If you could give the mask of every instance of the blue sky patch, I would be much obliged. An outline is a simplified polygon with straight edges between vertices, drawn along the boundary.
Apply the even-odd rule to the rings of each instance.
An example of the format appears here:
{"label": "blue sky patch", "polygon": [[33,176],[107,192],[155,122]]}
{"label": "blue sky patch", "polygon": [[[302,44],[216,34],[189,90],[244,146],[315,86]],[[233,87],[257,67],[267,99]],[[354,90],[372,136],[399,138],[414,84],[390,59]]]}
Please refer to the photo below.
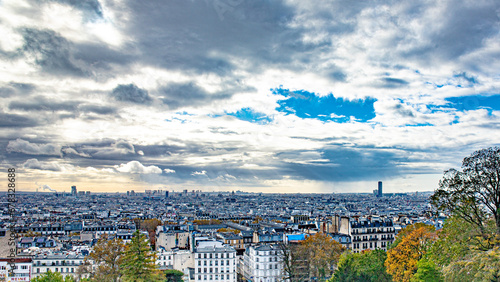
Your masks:
{"label": "blue sky patch", "polygon": [[488,109],[498,111],[500,110],[500,94],[495,94],[497,95],[487,96],[477,95],[457,97],[450,97],[445,99],[448,103],[444,106],[447,108],[453,108],[459,111],[464,111],[482,109]]}
{"label": "blue sky patch", "polygon": [[314,93],[303,90],[291,91],[287,89],[277,88],[272,90],[273,94],[286,97],[278,102],[279,106],[275,110],[288,114],[294,114],[301,118],[313,118],[325,121],[331,121],[343,123],[347,122],[351,120],[351,116],[360,121],[365,122],[375,117],[374,103],[376,100],[375,98],[367,97],[365,99],[349,100],[342,98],[337,98],[330,94],[321,98]]}
{"label": "blue sky patch", "polygon": [[227,115],[233,116],[241,120],[260,124],[266,124],[272,121],[272,118],[263,113],[257,112],[250,108],[243,108],[233,113],[227,113]]}

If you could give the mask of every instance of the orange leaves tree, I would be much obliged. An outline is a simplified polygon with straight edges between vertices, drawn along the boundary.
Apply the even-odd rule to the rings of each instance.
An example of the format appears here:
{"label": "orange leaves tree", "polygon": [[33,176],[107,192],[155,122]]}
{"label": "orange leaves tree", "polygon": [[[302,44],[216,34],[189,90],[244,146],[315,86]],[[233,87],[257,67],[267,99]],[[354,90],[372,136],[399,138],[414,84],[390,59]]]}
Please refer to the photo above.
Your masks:
{"label": "orange leaves tree", "polygon": [[410,281],[417,270],[417,263],[425,254],[429,246],[436,240],[435,229],[433,226],[418,223],[406,227],[400,232],[391,248],[387,253],[387,257],[385,264],[388,273],[392,275],[394,281]]}
{"label": "orange leaves tree", "polygon": [[304,242],[302,242],[299,248],[299,255],[303,256],[307,260],[308,264],[309,276],[318,278],[320,281],[332,275],[337,266],[340,256],[345,249],[341,244],[336,241],[330,236],[324,233],[318,233],[308,237]]}

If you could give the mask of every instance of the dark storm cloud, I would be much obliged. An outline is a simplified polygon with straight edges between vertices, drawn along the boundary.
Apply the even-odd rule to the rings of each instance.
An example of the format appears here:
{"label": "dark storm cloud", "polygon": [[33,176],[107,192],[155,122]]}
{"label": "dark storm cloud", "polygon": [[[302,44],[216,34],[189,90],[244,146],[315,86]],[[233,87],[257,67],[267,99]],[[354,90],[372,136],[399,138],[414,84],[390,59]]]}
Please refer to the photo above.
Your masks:
{"label": "dark storm cloud", "polygon": [[121,84],[114,88],[110,94],[112,97],[118,101],[129,102],[137,104],[148,104],[153,100],[149,95],[147,90],[139,88],[135,84],[131,84],[125,85]]}
{"label": "dark storm cloud", "polygon": [[[293,18],[293,10],[279,1],[240,1],[220,16],[214,1],[170,1],[168,5],[160,5],[155,2],[147,2],[127,1],[132,17],[127,28],[127,33],[133,36],[143,54],[143,59],[154,65],[171,69],[192,70],[196,72],[212,72],[221,75],[228,74],[237,67],[228,61],[228,55],[251,57],[248,63],[290,61],[289,52],[282,52],[281,48],[293,49],[291,42],[296,42],[297,35],[285,25]],[[305,49],[302,45],[296,49]]]}
{"label": "dark storm cloud", "polygon": [[171,109],[175,109],[184,106],[193,106],[206,105],[206,103],[215,100],[226,99],[232,96],[230,93],[217,93],[211,94],[206,91],[192,82],[188,83],[173,83],[166,86],[160,89],[159,93],[164,96],[161,100]]}
{"label": "dark storm cloud", "polygon": [[30,58],[33,58],[36,64],[40,66],[45,71],[57,75],[63,75],[82,76],[86,75],[85,71],[81,68],[78,65],[72,57],[71,45],[69,41],[57,33],[51,30],[42,30],[31,28],[26,28],[21,30],[22,35],[24,40],[24,44],[20,50],[21,53]]}
{"label": "dark storm cloud", "polygon": [[37,120],[30,117],[22,116],[24,115],[11,114],[0,112],[0,128],[8,128],[33,127],[39,125],[39,123]]}
{"label": "dark storm cloud", "polygon": [[78,108],[79,111],[89,113],[93,113],[101,115],[111,115],[116,114],[117,110],[117,108],[108,106],[95,105],[91,104],[83,104],[85,105],[80,105]]}

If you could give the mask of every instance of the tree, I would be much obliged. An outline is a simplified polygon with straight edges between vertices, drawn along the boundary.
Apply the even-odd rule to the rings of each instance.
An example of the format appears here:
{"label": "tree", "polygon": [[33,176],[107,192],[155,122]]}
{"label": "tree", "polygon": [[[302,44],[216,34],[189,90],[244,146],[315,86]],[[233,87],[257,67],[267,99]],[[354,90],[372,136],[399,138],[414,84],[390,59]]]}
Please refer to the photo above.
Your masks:
{"label": "tree", "polygon": [[301,282],[307,279],[309,275],[307,269],[307,262],[303,255],[301,254],[299,249],[300,245],[294,244],[290,244],[280,243],[278,244],[282,261],[283,269],[283,275],[282,280],[292,282]]}
{"label": "tree", "polygon": [[109,239],[107,235],[105,234],[100,238],[87,258],[88,259],[93,261],[96,267],[91,271],[93,280],[96,281],[116,282],[119,281],[120,273],[120,265],[122,262],[123,254],[125,250],[125,246],[121,239]]}
{"label": "tree", "polygon": [[377,282],[382,281],[392,281],[392,277],[386,271],[384,263],[387,257],[387,255],[385,251],[379,249],[377,250],[369,250],[358,253],[344,252],[341,256],[338,264],[338,268],[334,273],[333,277],[328,282],[369,281]]}
{"label": "tree", "polygon": [[393,244],[387,253],[387,257],[385,264],[388,273],[392,275],[394,281],[409,281],[412,276],[414,275],[417,270],[417,264],[426,252],[432,242],[436,240],[436,236],[434,232],[435,228],[432,226],[419,223],[406,227],[396,238],[397,245]]}
{"label": "tree", "polygon": [[435,263],[425,257],[424,257],[418,261],[417,266],[417,271],[414,276],[409,280],[412,282],[439,282],[443,281],[443,277],[441,273]]}
{"label": "tree", "polygon": [[123,257],[120,265],[123,282],[142,282],[163,281],[162,275],[159,271],[155,262],[155,253],[151,251],[151,249],[148,244],[146,236],[137,231],[133,235],[131,242],[126,245]]}
{"label": "tree", "polygon": [[33,282],[75,282],[74,278],[70,275],[67,275],[64,279],[60,272],[53,272],[49,271],[30,280]]}
{"label": "tree", "polygon": [[482,251],[478,250],[471,253],[469,256],[462,260],[452,262],[450,265],[446,266],[443,270],[445,281],[500,281],[500,247],[495,247],[487,251]]}
{"label": "tree", "polygon": [[304,256],[303,257],[307,260],[310,276],[315,277],[319,279],[323,279],[332,275],[334,270],[337,266],[340,256],[345,249],[341,244],[336,241],[330,236],[324,233],[317,233],[311,236],[310,236],[299,245],[299,254]]}
{"label": "tree", "polygon": [[164,272],[166,279],[166,281],[164,282],[183,282],[182,276],[183,278],[184,274],[182,271],[174,270],[165,270]]}
{"label": "tree", "polygon": [[484,229],[486,221],[489,217],[493,217],[496,225],[496,236],[500,236],[500,147],[495,147],[476,151],[471,156],[464,158],[462,165],[462,171],[451,169],[445,172],[443,179],[439,182],[439,187],[435,192],[431,198],[432,203],[439,211],[448,211],[470,223],[478,227],[482,234],[487,235]]}

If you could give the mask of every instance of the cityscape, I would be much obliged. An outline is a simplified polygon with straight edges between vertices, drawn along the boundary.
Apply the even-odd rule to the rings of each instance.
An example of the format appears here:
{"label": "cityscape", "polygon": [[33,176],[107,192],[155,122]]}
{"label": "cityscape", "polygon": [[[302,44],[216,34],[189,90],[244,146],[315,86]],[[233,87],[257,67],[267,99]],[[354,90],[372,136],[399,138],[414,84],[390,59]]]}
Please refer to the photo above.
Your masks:
{"label": "cityscape", "polygon": [[155,1],[105,0],[1,0],[0,5],[0,233],[0,281],[65,282],[290,282],[393,281],[411,282],[500,281],[500,0],[372,1],[322,0],[171,0]]}

